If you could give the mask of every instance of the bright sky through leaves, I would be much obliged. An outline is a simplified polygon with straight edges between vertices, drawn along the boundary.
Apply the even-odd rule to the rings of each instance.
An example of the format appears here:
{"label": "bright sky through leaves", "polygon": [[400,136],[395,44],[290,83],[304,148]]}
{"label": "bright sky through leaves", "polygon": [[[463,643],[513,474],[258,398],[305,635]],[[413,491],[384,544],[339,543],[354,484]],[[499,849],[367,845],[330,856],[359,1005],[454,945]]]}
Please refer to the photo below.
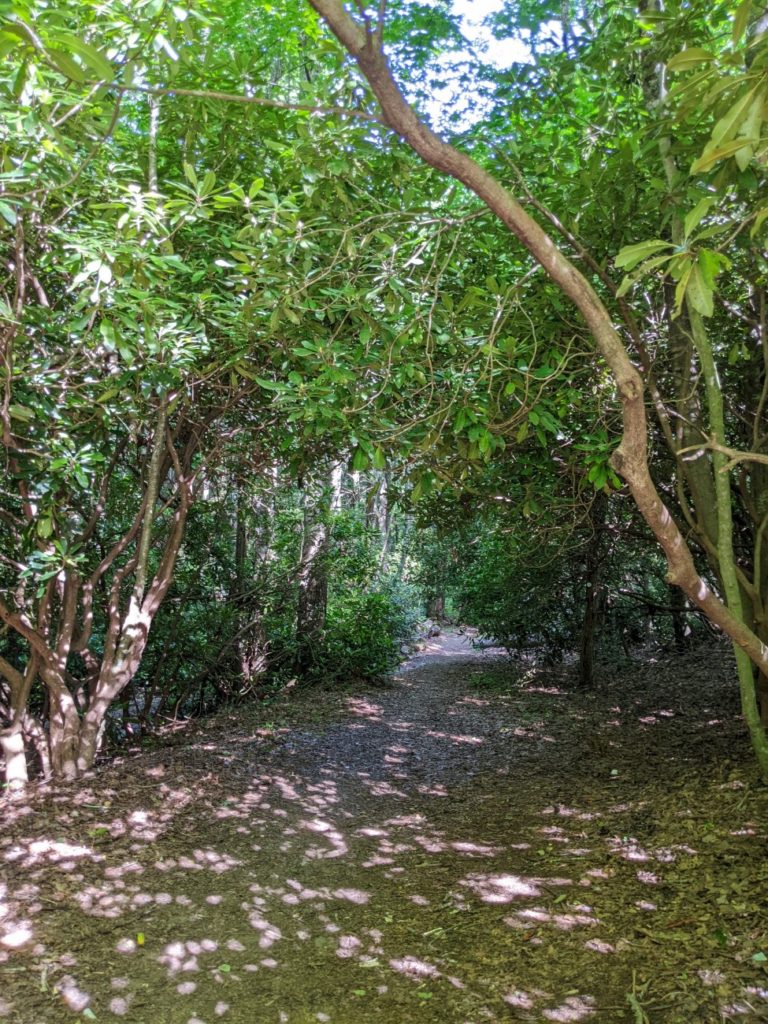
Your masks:
{"label": "bright sky through leaves", "polygon": [[488,16],[499,12],[503,6],[502,0],[454,0],[453,6],[454,12],[462,16],[464,35],[484,53],[484,57],[500,68],[509,67],[512,62],[528,62],[531,58],[530,51],[523,40],[495,40],[484,22]]}

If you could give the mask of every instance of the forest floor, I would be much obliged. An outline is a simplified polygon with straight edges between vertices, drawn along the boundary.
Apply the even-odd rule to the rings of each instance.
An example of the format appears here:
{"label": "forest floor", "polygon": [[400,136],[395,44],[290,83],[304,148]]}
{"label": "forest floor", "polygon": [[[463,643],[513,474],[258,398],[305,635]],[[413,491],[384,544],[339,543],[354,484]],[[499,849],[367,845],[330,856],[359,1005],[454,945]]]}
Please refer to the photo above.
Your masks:
{"label": "forest floor", "polygon": [[75,788],[51,787],[0,808],[0,1019],[19,1024],[126,1022],[133,1024],[371,1024],[482,1024],[497,1021],[696,1024],[768,1020],[768,922],[766,918],[768,789],[758,784],[736,708],[731,663],[722,648],[629,663],[603,674],[594,692],[579,692],[567,667],[525,671],[497,652],[474,650],[462,636],[436,639],[381,687],[306,692],[283,704],[224,711],[139,754],[121,757]]}

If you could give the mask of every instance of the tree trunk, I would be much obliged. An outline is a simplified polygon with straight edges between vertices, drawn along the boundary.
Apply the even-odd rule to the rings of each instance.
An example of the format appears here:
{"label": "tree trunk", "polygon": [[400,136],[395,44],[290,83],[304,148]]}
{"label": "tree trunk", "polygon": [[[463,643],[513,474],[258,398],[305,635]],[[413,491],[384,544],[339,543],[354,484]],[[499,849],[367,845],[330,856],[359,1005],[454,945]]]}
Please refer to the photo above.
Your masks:
{"label": "tree trunk", "polygon": [[296,668],[299,674],[304,674],[313,668],[317,662],[318,648],[325,626],[327,603],[327,567],[328,529],[326,518],[328,495],[324,494],[320,499],[314,501],[305,491],[304,500],[304,522],[301,554],[298,575],[298,599],[296,633]]}
{"label": "tree trunk", "polygon": [[0,733],[0,748],[5,761],[5,781],[7,788],[11,791],[24,789],[28,781],[28,772],[24,738],[20,721]]}
{"label": "tree trunk", "polygon": [[685,595],[677,587],[669,587],[672,622],[672,626],[675,648],[678,653],[684,653],[688,648],[688,633]]}
{"label": "tree trunk", "polygon": [[579,682],[582,687],[593,688],[594,682],[595,641],[599,621],[600,593],[600,580],[603,558],[603,530],[606,508],[606,499],[602,493],[597,493],[594,499],[589,514],[589,520],[593,531],[586,548],[585,557],[584,600],[584,615],[580,640],[579,659]]}
{"label": "tree trunk", "polygon": [[72,780],[78,777],[78,754],[80,742],[81,721],[74,700],[63,679],[57,676],[49,667],[41,671],[41,676],[48,689],[50,705],[49,716],[49,744],[52,773],[55,777]]}

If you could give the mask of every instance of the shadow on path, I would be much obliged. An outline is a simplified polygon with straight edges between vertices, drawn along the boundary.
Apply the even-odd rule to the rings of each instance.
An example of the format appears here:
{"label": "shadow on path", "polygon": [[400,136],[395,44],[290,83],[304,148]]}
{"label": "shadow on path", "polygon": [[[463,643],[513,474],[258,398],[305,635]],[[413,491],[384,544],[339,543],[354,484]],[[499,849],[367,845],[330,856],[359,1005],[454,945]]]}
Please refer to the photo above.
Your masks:
{"label": "shadow on path", "polygon": [[[272,1024],[527,1021],[647,1021],[655,1022],[762,1020],[768,996],[759,960],[750,960],[762,939],[743,921],[741,966],[735,978],[722,973],[733,960],[733,924],[723,923],[722,891],[706,896],[706,882],[716,883],[707,834],[726,844],[734,878],[759,885],[753,852],[760,839],[751,792],[742,781],[712,775],[717,751],[706,731],[697,745],[708,707],[681,728],[679,710],[666,704],[617,706],[611,693],[570,693],[564,673],[496,687],[508,664],[497,651],[476,651],[460,636],[434,640],[386,686],[341,698],[343,709],[330,724],[275,732],[250,724],[247,710],[202,727],[188,749],[137,759],[103,773],[90,787],[53,792],[44,803],[17,808],[0,846],[4,874],[0,889],[0,1017],[21,1024],[92,1020],[138,1024]],[[651,751],[681,775],[660,815],[674,818],[673,843],[662,833],[649,791],[655,773],[638,764],[638,750]],[[697,811],[715,801],[728,817],[703,831]],[[718,735],[738,736],[738,723],[730,706],[718,719]],[[660,941],[671,957],[659,966]]]}

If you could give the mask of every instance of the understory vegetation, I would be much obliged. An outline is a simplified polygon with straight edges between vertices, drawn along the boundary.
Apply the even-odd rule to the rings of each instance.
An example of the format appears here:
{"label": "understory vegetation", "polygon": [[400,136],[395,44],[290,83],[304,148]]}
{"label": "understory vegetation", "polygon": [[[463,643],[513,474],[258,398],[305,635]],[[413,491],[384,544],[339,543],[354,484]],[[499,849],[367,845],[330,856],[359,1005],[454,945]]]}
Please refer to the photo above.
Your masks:
{"label": "understory vegetation", "polygon": [[[383,4],[375,13],[334,0],[169,4],[161,1],[48,4],[22,0],[2,12],[0,223],[3,245],[0,424],[6,469],[0,499],[0,730],[7,786],[23,786],[31,774],[73,779],[90,769],[103,746],[174,719],[321,679],[378,678],[394,667],[424,617],[466,619],[512,652],[577,661],[581,683],[590,686],[596,657],[627,655],[651,641],[683,649],[715,634],[731,639],[745,727],[763,777],[768,771],[768,671],[766,453],[765,138],[768,56],[763,14],[751,1],[688,7],[492,5],[483,28],[446,2]],[[515,58],[492,61],[482,48],[505,40]]]}

